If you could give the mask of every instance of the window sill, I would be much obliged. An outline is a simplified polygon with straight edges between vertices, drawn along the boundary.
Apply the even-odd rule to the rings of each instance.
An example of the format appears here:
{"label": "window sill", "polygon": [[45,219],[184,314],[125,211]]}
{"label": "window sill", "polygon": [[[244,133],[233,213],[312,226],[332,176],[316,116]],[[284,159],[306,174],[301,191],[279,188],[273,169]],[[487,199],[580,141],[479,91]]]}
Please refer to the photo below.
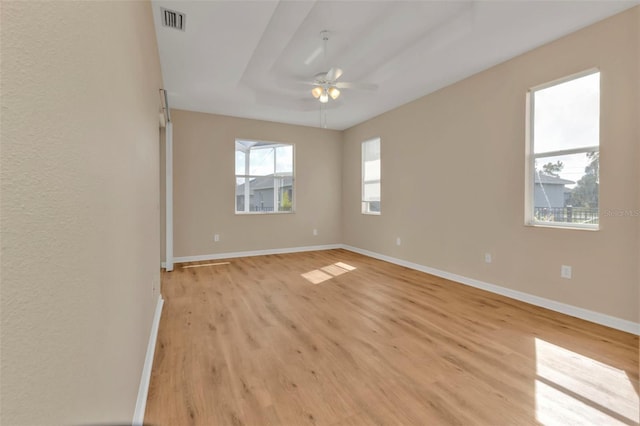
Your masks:
{"label": "window sill", "polygon": [[524,225],[528,227],[539,228],[543,228],[562,229],[567,230],[590,231],[599,231],[600,229],[599,225],[573,225],[566,223],[557,223],[557,224],[541,222],[529,222]]}
{"label": "window sill", "polygon": [[381,216],[381,212],[361,212],[362,215],[375,216]]}

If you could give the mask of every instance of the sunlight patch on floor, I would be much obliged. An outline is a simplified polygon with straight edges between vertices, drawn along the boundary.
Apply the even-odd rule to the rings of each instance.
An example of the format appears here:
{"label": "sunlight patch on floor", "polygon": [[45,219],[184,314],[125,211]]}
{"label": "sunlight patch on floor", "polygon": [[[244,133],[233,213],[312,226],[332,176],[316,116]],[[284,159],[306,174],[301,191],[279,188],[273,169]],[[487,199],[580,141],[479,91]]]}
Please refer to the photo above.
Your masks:
{"label": "sunlight patch on floor", "polygon": [[618,424],[637,425],[640,420],[640,399],[626,372],[578,353],[536,338],[535,342],[536,354],[536,371],[537,377],[535,383],[536,407],[536,419],[543,424],[575,424],[587,422],[593,424]]}
{"label": "sunlight patch on floor", "polygon": [[357,268],[342,262],[336,262],[336,263],[310,271],[300,275],[305,279],[313,284],[319,284],[328,280],[336,276],[355,270]]}
{"label": "sunlight patch on floor", "polygon": [[305,279],[313,284],[318,284],[323,282],[332,278],[332,275],[330,275],[320,270],[316,269],[317,270],[313,270],[301,275]]}
{"label": "sunlight patch on floor", "polygon": [[347,271],[351,271],[356,269],[356,267],[349,265],[343,262],[338,262],[333,265],[335,265]]}
{"label": "sunlight patch on floor", "polygon": [[350,271],[348,271],[334,264],[319,269],[333,276],[338,276],[348,272]]}

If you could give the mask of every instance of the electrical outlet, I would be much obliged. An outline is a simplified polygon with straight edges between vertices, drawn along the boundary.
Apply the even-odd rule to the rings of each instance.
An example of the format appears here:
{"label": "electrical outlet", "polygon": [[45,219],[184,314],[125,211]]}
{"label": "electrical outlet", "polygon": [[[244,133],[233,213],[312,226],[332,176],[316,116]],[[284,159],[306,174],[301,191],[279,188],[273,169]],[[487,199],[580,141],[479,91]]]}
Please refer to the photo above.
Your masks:
{"label": "electrical outlet", "polygon": [[485,253],[484,257],[485,261],[486,264],[492,263],[492,255],[489,253]]}
{"label": "electrical outlet", "polygon": [[396,239],[396,245],[399,246],[401,245],[401,239],[402,238],[398,237]]}
{"label": "electrical outlet", "polygon": [[572,267],[568,265],[561,265],[561,278],[567,279],[571,279],[572,277]]}
{"label": "electrical outlet", "polygon": [[318,234],[318,230],[314,228],[312,232],[314,236],[317,236]]}
{"label": "electrical outlet", "polygon": [[214,242],[219,242],[220,240],[220,235],[218,234],[214,234]]}

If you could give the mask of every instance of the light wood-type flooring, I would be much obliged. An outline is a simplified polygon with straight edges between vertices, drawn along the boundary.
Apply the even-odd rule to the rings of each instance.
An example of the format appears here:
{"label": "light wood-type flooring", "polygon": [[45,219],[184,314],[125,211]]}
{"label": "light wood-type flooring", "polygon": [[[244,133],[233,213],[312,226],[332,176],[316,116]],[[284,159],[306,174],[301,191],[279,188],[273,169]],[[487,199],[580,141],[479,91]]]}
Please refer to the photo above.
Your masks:
{"label": "light wood-type flooring", "polygon": [[252,257],[177,265],[175,272],[163,273],[162,292],[165,297],[144,423],[152,425],[513,425],[639,424],[638,337],[344,250],[325,251]]}

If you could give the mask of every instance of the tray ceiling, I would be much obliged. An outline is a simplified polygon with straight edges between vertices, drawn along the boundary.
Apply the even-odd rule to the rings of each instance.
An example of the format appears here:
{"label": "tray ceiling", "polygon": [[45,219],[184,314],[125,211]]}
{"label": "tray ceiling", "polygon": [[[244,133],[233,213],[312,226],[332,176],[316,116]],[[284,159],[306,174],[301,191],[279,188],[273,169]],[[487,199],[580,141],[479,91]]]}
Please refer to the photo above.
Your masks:
{"label": "tray ceiling", "polygon": [[[397,2],[375,1],[152,1],[153,11],[165,88],[168,92],[170,107],[182,109],[317,127],[321,127],[320,103],[309,94],[311,87],[300,83],[334,66],[345,70],[340,80],[378,84],[377,91],[344,90],[338,100],[325,104],[327,128],[345,129],[481,71],[635,5],[639,1],[407,1]],[[161,26],[161,7],[186,14],[184,31]],[[328,29],[330,36],[325,60],[320,33]]]}

